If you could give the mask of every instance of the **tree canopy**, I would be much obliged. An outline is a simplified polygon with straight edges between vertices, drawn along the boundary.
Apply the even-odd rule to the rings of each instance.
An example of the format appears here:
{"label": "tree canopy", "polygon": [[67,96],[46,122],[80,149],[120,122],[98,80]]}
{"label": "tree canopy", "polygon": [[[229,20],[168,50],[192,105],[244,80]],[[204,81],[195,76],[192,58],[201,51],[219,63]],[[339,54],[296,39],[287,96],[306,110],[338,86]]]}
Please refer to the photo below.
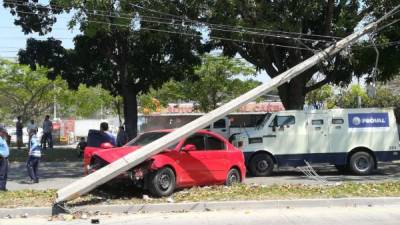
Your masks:
{"label": "tree canopy", "polygon": [[58,93],[54,89],[58,87],[66,87],[66,82],[59,78],[58,78],[53,81],[48,80],[46,76],[47,69],[40,67],[35,71],[33,71],[27,66],[23,66],[13,63],[5,61],[0,61],[0,102],[2,103],[0,107],[3,113],[0,119],[9,121],[18,116],[21,116],[23,121],[44,116],[52,107],[54,102],[54,97],[58,97]]}
{"label": "tree canopy", "polygon": [[[376,0],[354,1],[329,0],[325,1],[263,1],[218,0],[209,2],[209,11],[205,19],[208,23],[229,25],[235,27],[251,27],[251,30],[243,31],[239,28],[233,29],[237,32],[227,32],[228,28],[223,29],[214,25],[210,25],[211,35],[227,37],[233,39],[245,40],[249,42],[232,41],[226,40],[216,41],[216,45],[223,48],[224,55],[232,56],[239,54],[258,68],[266,71],[270,77],[274,77],[313,55],[313,50],[321,49],[335,42],[337,37],[344,37],[353,32],[360,24],[369,22],[379,17],[400,3],[398,0],[374,1]],[[302,109],[304,102],[304,98],[307,93],[329,83],[340,85],[345,85],[351,82],[353,75],[359,76],[372,73],[376,56],[374,49],[369,46],[369,48],[354,47],[349,54],[339,54],[323,63],[305,72],[300,76],[279,87],[279,93],[286,109]],[[384,45],[379,47],[380,55],[378,80],[388,80],[399,71],[400,61],[396,60],[400,55],[400,50],[399,46],[389,48]],[[400,23],[390,25],[387,29],[378,32],[372,39],[376,41],[378,45],[399,39],[400,33]],[[317,71],[322,77],[318,82],[311,82]]]}
{"label": "tree canopy", "polygon": [[[76,88],[81,84],[94,86],[100,84],[114,95],[121,95],[123,99],[124,117],[128,134],[131,138],[137,135],[137,103],[136,96],[140,93],[146,93],[151,87],[156,88],[172,78],[178,80],[186,79],[194,73],[193,66],[199,64],[200,60],[197,55],[201,50],[200,37],[195,36],[179,35],[179,33],[188,33],[199,34],[194,28],[141,22],[139,29],[135,24],[134,8],[130,5],[137,1],[77,1],[51,0],[49,5],[43,5],[34,0],[26,0],[17,2],[5,1],[4,6],[10,8],[11,13],[16,16],[15,24],[20,25],[25,33],[36,32],[40,34],[45,34],[49,32],[56,21],[56,15],[66,11],[73,15],[69,25],[73,27],[78,26],[82,33],[74,38],[75,45],[74,49],[64,49],[60,40],[50,39],[43,41],[31,39],[27,41],[27,48],[19,53],[20,63],[29,64],[34,70],[39,64],[50,68],[48,76],[52,78],[59,74],[68,81],[69,87]],[[161,8],[168,7],[175,8],[180,6],[172,2],[157,6]],[[155,30],[164,29],[170,31],[161,33]]]}
{"label": "tree canopy", "polygon": [[53,80],[47,79],[48,69],[41,67],[37,67],[35,71],[31,70],[28,66],[21,65],[2,60],[0,63],[0,102],[1,122],[10,122],[18,116],[21,116],[23,121],[41,118],[46,114],[51,114],[56,100],[57,106],[57,112],[59,116],[66,117],[73,117],[75,118],[92,116],[99,111],[102,106],[105,109],[112,109],[114,98],[105,90],[99,87],[88,87],[81,84],[77,90],[68,90],[67,86],[67,82],[58,77]]}

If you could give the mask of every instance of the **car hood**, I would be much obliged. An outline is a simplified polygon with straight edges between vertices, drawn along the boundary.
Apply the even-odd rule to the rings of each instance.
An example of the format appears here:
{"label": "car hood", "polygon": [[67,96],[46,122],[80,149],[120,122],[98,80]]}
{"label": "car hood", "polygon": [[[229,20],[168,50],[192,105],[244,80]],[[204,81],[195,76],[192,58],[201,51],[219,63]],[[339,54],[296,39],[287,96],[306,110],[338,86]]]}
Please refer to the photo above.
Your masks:
{"label": "car hood", "polygon": [[[135,151],[141,148],[143,146],[129,146],[125,147],[116,148],[108,149],[103,149],[96,152],[92,155],[95,155],[101,158],[106,161],[106,162],[111,163],[129,154],[130,153]],[[163,153],[170,150],[167,149],[161,152],[162,153]]]}
{"label": "car hood", "polygon": [[140,146],[129,146],[125,147],[115,148],[108,149],[104,149],[96,152],[93,154],[101,158],[109,163],[111,163],[129,154],[130,153],[135,151],[142,147]]}

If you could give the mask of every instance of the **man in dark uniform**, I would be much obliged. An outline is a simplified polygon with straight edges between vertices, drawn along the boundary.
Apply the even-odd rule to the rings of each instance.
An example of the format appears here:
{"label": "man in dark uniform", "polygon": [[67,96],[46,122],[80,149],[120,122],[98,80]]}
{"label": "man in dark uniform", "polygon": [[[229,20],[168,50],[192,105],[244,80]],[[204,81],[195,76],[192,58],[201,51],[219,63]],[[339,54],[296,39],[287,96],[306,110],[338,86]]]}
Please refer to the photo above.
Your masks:
{"label": "man in dark uniform", "polygon": [[8,170],[8,164],[9,148],[7,142],[7,135],[8,137],[7,131],[4,127],[0,125],[0,191],[7,191],[6,186]]}

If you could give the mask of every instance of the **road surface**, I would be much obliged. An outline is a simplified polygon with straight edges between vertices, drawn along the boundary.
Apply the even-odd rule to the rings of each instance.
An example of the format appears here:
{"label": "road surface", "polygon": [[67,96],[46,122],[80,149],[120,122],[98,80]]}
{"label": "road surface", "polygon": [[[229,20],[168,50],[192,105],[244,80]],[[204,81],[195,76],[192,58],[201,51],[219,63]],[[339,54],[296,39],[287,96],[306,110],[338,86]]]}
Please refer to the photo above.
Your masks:
{"label": "road surface", "polygon": [[[36,189],[34,190],[58,189],[66,186],[82,176],[82,163],[78,162],[44,162],[40,164],[39,171],[41,179],[39,184],[28,184],[26,181],[28,180],[28,176],[25,163],[15,162],[10,164],[9,175],[9,179],[6,187],[11,190]],[[332,166],[321,166],[315,168],[318,173],[330,183],[334,183],[346,181],[361,182],[373,182],[396,181],[400,181],[400,163],[384,163],[386,164],[381,164],[380,169],[369,176],[355,176],[349,173],[340,173]],[[279,184],[304,184],[315,185],[320,183],[305,176],[295,168],[283,168],[273,174],[271,177],[249,177],[244,181],[247,183],[253,183],[266,185]]]}
{"label": "road surface", "polygon": [[202,225],[206,224],[210,225],[214,224],[219,225],[267,225],[343,225],[347,224],[356,225],[398,225],[400,220],[400,213],[399,206],[376,207],[348,207],[326,208],[299,208],[279,209],[257,210],[220,211],[200,212],[172,213],[141,214],[98,216],[83,220],[61,221],[58,220],[48,221],[48,218],[5,219],[0,219],[0,225],[32,224],[51,225],[82,225],[91,224],[91,219],[99,219],[99,224],[106,225],[127,225],[131,224],[152,225]]}
{"label": "road surface", "polygon": [[[58,189],[71,183],[82,176],[82,166],[81,162],[43,162],[40,164],[39,171],[41,179],[39,184],[27,184],[28,177],[25,163],[17,162],[10,163],[9,176],[9,180],[6,187],[11,190],[36,189],[34,190]],[[385,163],[380,166],[380,169],[369,176],[355,176],[349,173],[340,173],[332,166],[326,166],[316,167],[317,172],[330,183],[334,183],[346,181],[361,182],[373,182],[396,181],[400,181],[400,163]],[[245,183],[253,183],[266,185],[279,184],[305,184],[314,185],[320,183],[305,176],[295,168],[283,168],[273,174],[271,177],[248,177],[245,181]]]}

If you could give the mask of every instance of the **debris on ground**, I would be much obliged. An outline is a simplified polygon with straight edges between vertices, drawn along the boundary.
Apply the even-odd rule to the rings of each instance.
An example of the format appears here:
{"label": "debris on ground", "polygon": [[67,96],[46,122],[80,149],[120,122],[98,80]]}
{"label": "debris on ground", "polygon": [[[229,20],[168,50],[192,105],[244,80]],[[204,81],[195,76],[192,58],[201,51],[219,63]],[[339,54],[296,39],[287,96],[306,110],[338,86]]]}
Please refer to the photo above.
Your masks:
{"label": "debris on ground", "polygon": [[150,201],[153,199],[147,195],[143,195],[142,199],[145,201]]}

